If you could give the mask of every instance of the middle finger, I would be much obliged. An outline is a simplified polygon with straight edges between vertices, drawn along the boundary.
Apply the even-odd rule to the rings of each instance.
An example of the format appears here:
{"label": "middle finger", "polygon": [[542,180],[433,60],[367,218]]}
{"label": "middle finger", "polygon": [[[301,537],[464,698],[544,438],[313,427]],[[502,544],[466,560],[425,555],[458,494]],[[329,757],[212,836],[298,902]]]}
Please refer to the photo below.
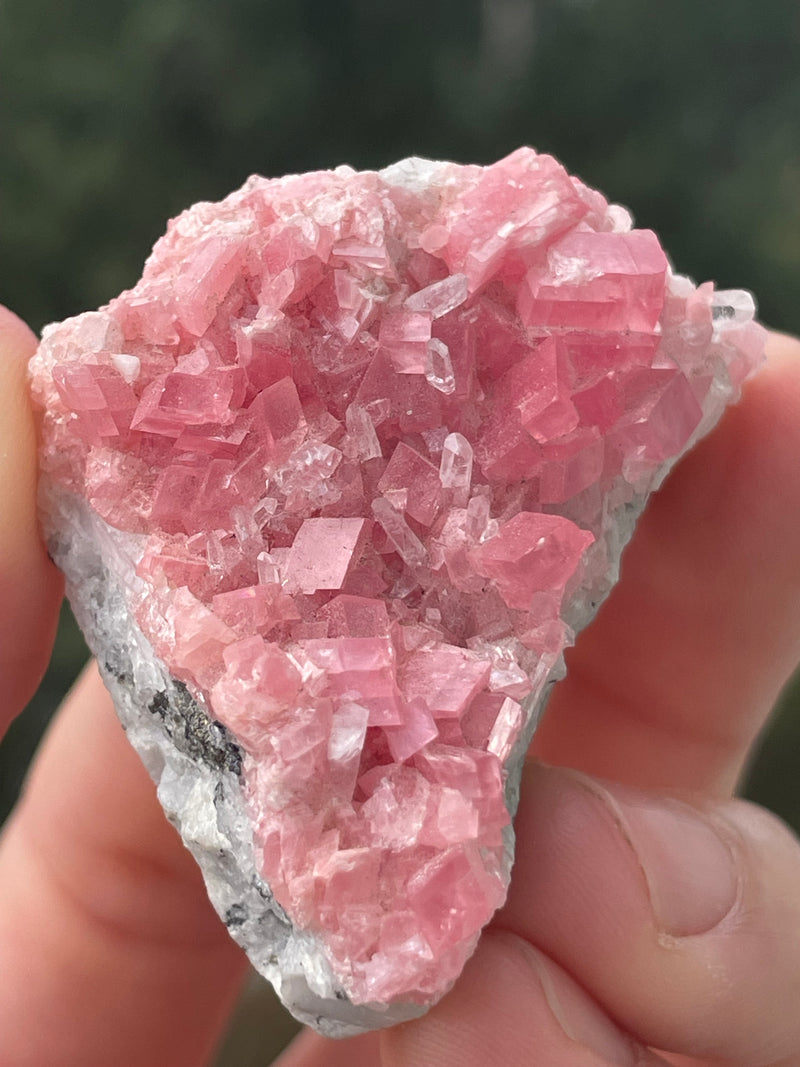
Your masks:
{"label": "middle finger", "polygon": [[81,677],[51,726],[18,808],[3,831],[0,852],[0,1063],[26,1065],[57,1064],[61,1067],[149,1067],[153,1064],[194,1067],[208,1057],[231,1008],[244,970],[244,957],[210,907],[198,869],[159,807],[152,782],[127,741],[94,666]]}
{"label": "middle finger", "polygon": [[751,744],[800,655],[800,561],[796,533],[800,520],[800,342],[773,336],[768,364],[746,387],[741,404],[729,411],[716,431],[681,464],[649,506],[624,557],[621,580],[593,625],[582,635],[568,659],[568,676],[557,688],[533,745],[536,755],[547,762],[575,767],[590,774],[647,788],[672,788],[731,795]]}

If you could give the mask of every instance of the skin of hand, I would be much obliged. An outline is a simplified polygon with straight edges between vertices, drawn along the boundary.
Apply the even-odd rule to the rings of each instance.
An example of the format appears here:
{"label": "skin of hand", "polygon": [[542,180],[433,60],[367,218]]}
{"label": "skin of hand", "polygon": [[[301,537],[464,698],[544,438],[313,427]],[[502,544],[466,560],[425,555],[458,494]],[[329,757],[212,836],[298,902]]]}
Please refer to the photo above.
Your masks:
{"label": "skin of hand", "polygon": [[[280,1067],[620,1067],[668,1063],[683,1067],[796,1067],[800,1061],[800,844],[777,817],[732,795],[754,741],[800,653],[800,343],[774,334],[767,364],[746,386],[743,400],[675,471],[652,501],[623,560],[621,582],[568,658],[569,674],[556,690],[527,767],[517,823],[517,857],[508,903],[494,919],[454,989],[421,1020],[340,1043],[304,1032],[278,1061]],[[243,959],[207,902],[198,870],[160,811],[152,784],[127,743],[95,670],[90,667],[69,695],[46,736],[19,804],[0,837],[0,1063],[18,1067],[194,1066],[208,1062],[234,1003],[244,970]],[[50,651],[62,588],[36,534],[34,421],[26,400],[25,366],[36,339],[11,313],[0,309],[0,672],[0,732],[22,708],[38,682]]]}

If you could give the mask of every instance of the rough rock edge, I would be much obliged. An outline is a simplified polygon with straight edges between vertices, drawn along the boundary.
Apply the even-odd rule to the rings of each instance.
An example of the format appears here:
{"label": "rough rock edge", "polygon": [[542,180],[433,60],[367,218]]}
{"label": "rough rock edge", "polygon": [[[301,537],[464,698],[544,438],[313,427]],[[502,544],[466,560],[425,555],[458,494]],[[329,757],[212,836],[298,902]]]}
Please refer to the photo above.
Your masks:
{"label": "rough rock edge", "polygon": [[426,1008],[409,1004],[352,1006],[331,972],[322,946],[313,936],[294,927],[253,866],[251,826],[240,786],[238,748],[224,727],[211,721],[204,708],[159,660],[128,610],[124,588],[137,582],[133,569],[141,553],[142,538],[112,529],[80,498],[43,479],[39,492],[47,542],[52,558],[67,577],[67,594],[77,620],[95,657],[128,737],[157,786],[160,803],[201,868],[211,902],[233,938],[242,946],[255,968],[271,981],[288,1010],[300,1021],[331,1037],[343,1037],[398,1023],[423,1014]]}
{"label": "rough rock edge", "polygon": [[[145,538],[113,529],[81,498],[44,478],[39,489],[49,553],[67,578],[67,592],[73,611],[95,657],[127,735],[156,784],[161,805],[201,868],[210,900],[233,938],[240,944],[259,973],[270,980],[287,1009],[302,1022],[331,1037],[345,1037],[420,1017],[428,1008],[414,1004],[359,1006],[350,1003],[327,963],[324,947],[313,935],[295,928],[253,866],[251,826],[240,784],[241,755],[234,739],[224,727],[210,719],[205,708],[158,658],[129,611],[124,590],[140,584],[135,572]],[[527,703],[528,723],[506,764],[506,804],[513,817],[517,809],[524,758],[553,684],[565,674],[560,656],[537,703]],[[609,589],[614,583],[620,556],[647,498],[645,494],[618,511],[607,531],[607,545],[613,565],[606,577]],[[573,624],[577,630],[590,621],[604,595],[595,589],[590,598],[575,606]],[[504,833],[507,869],[513,864],[514,832],[510,825]]]}
{"label": "rough rock edge", "polygon": [[[158,659],[130,613],[124,590],[137,587],[136,567],[144,538],[115,530],[94,513],[85,500],[43,479],[40,489],[41,510],[50,553],[66,576],[69,599],[113,698],[124,729],[158,787],[159,800],[201,868],[212,904],[258,971],[270,980],[288,1009],[298,1019],[329,1036],[341,1037],[387,1026],[419,1016],[428,1009],[412,1004],[357,1006],[350,1003],[327,963],[323,946],[315,937],[294,927],[253,866],[250,822],[240,786],[241,754],[229,731],[211,720],[203,707]],[[620,556],[651,491],[659,486],[680,455],[668,460],[634,496],[609,502],[604,538],[589,551],[605,553],[607,567],[592,588],[578,589],[569,604],[566,621],[576,633],[591,620],[618,577]],[[516,812],[524,757],[554,683],[564,675],[563,656],[551,668],[540,698],[526,702],[527,724],[506,763],[506,804],[512,816]],[[380,172],[385,181],[415,191],[427,188],[438,170],[448,165],[412,157]],[[681,456],[715,425],[727,404],[736,399],[722,371],[706,401],[703,419]],[[514,831],[510,826],[505,833],[505,869],[513,863]],[[686,280],[672,275],[673,286]]]}

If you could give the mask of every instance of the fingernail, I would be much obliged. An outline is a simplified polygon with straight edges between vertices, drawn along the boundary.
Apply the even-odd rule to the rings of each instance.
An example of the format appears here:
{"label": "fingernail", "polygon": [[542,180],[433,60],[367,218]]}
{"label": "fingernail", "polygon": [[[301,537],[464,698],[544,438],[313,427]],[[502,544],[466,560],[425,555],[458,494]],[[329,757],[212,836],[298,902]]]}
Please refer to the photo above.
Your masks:
{"label": "fingernail", "polygon": [[537,974],[550,1010],[560,1027],[571,1041],[601,1055],[609,1063],[613,1063],[617,1067],[634,1067],[641,1062],[633,1041],[620,1031],[583,990],[578,989],[564,972],[543,954],[526,943],[527,957]]}
{"label": "fingernail", "polygon": [[739,896],[739,879],[734,854],[723,830],[715,824],[712,817],[679,800],[652,795],[641,791],[588,779],[592,784],[592,791],[606,803],[634,849],[645,876],[656,920],[663,932],[676,937],[695,935],[712,930],[731,912]]}

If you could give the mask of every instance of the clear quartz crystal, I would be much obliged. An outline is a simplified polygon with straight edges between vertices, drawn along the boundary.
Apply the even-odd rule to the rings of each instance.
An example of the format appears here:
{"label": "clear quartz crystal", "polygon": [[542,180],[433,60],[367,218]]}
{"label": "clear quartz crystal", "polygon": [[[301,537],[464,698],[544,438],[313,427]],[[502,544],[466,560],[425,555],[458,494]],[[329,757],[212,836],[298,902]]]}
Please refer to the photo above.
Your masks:
{"label": "clear quartz crystal", "polygon": [[466,503],[471,484],[473,463],[473,449],[469,442],[462,434],[455,432],[448,435],[444,441],[440,465],[440,480],[443,488],[453,490],[457,499]]}
{"label": "clear quartz crystal", "polygon": [[401,557],[411,568],[423,566],[427,563],[427,555],[425,547],[421,541],[413,532],[401,513],[395,509],[389,501],[384,498],[378,498],[372,502],[372,512]]}
{"label": "clear quartz crystal", "polygon": [[715,291],[711,303],[712,317],[717,328],[723,328],[742,325],[752,320],[755,312],[755,304],[752,294],[743,290]]}
{"label": "clear quartz crystal", "polygon": [[366,409],[350,403],[346,412],[346,424],[348,433],[353,440],[358,454],[362,461],[380,457],[382,453],[380,443],[373,423],[369,413]]}
{"label": "clear quartz crystal", "polygon": [[462,274],[456,274],[434,283],[408,297],[404,306],[409,310],[430,314],[435,318],[439,318],[447,314],[464,303],[468,296],[468,282],[466,276]]}
{"label": "clear quartz crystal", "polygon": [[[466,511],[465,531],[468,541],[479,543],[489,531],[491,500],[486,494],[476,494],[469,500]],[[495,529],[497,524],[493,523]]]}
{"label": "clear quartz crystal", "polygon": [[264,551],[260,553],[257,558],[257,570],[259,582],[264,585],[276,584],[280,584],[280,571],[274,559],[269,553]]}
{"label": "clear quartz crystal", "polygon": [[450,395],[454,392],[456,384],[449,349],[445,343],[436,338],[432,338],[428,344],[428,351],[425,375],[427,382],[440,392],[446,395]]}

